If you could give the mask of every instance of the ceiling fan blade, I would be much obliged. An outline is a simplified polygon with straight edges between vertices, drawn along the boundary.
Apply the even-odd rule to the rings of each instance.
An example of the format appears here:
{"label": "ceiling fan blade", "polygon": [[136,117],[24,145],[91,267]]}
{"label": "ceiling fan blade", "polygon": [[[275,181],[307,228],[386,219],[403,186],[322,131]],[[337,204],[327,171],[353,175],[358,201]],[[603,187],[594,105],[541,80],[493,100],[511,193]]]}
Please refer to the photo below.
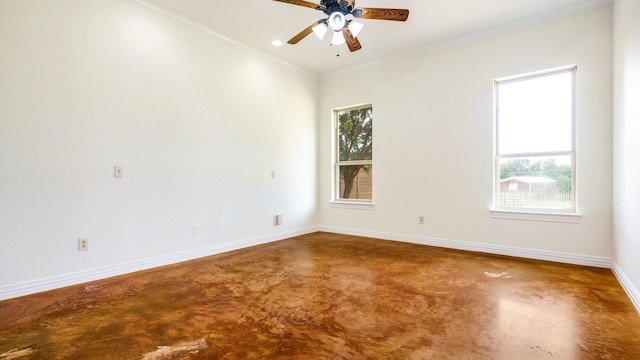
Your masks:
{"label": "ceiling fan blade", "polygon": [[353,52],[360,50],[362,47],[359,41],[356,37],[354,37],[352,33],[348,27],[344,27],[343,29],[342,27],[342,33],[345,39],[345,41],[350,51]]}
{"label": "ceiling fan blade", "polygon": [[322,20],[315,22],[290,39],[287,43],[290,44],[296,44],[307,36],[313,32],[313,27],[314,27],[319,24]]}
{"label": "ceiling fan blade", "polygon": [[319,7],[323,7],[318,4],[307,1],[301,0],[273,0],[276,1],[291,4],[310,8],[315,9]]}
{"label": "ceiling fan blade", "polygon": [[358,18],[369,19],[387,20],[400,21],[406,21],[408,17],[409,13],[409,9],[400,9],[378,8],[358,8],[353,10],[353,16]]}

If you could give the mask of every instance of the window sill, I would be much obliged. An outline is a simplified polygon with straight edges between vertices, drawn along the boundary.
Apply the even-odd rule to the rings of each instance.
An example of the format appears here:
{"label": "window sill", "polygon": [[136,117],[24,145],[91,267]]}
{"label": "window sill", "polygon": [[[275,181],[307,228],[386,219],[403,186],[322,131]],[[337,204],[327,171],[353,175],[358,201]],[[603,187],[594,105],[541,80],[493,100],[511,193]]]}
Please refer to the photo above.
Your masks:
{"label": "window sill", "polygon": [[344,201],[334,201],[330,202],[330,207],[335,208],[345,208],[352,209],[369,210],[373,210],[374,206],[374,202],[364,202]]}
{"label": "window sill", "polygon": [[490,210],[491,218],[498,219],[524,220],[529,221],[534,221],[553,222],[579,224],[582,215],[574,213],[565,213],[543,212],[521,211],[497,210],[493,209]]}

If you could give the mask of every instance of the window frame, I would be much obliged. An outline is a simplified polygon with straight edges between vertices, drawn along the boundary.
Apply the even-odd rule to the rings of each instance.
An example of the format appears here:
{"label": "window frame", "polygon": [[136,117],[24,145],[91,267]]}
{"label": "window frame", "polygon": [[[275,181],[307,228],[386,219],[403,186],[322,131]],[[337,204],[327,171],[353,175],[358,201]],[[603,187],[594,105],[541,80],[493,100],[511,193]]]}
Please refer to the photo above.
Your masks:
{"label": "window frame", "polygon": [[370,165],[372,169],[374,166],[374,158],[372,154],[371,160],[357,160],[341,161],[339,158],[340,153],[339,148],[339,113],[346,111],[363,109],[371,107],[372,115],[371,119],[372,123],[372,149],[374,141],[373,112],[373,107],[372,103],[363,103],[355,105],[337,108],[332,109],[332,161],[333,165],[331,174],[332,178],[332,190],[331,203],[332,207],[364,209],[372,209],[374,204],[374,193],[373,191],[374,185],[373,175],[371,180],[372,188],[371,199],[357,199],[341,198],[340,193],[340,167],[352,165]]}
{"label": "window frame", "polygon": [[[578,212],[577,185],[577,90],[578,76],[577,65],[571,65],[507,77],[494,80],[494,108],[493,125],[494,139],[493,154],[494,159],[493,190],[493,206],[491,213],[492,218],[531,220],[558,222],[578,223],[580,219]],[[571,149],[566,151],[550,151],[501,153],[499,148],[500,142],[499,100],[499,85],[524,81],[563,73],[571,73],[571,97]],[[545,157],[552,157],[554,156],[569,156],[571,163],[571,209],[565,209],[524,207],[510,207],[500,206],[500,161],[506,159]]]}

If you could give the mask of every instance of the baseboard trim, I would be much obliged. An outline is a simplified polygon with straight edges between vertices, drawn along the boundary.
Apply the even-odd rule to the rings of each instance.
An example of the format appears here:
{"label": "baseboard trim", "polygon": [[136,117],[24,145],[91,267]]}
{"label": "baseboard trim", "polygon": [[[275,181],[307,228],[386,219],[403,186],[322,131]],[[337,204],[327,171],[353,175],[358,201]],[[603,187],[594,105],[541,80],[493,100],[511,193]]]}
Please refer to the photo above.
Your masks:
{"label": "baseboard trim", "polygon": [[350,235],[406,242],[424,245],[478,252],[549,261],[603,268],[611,268],[612,262],[610,258],[566,253],[542,250],[486,244],[456,240],[452,240],[421,236],[382,232],[349,228],[329,226],[318,226],[321,231]]}
{"label": "baseboard trim", "polygon": [[275,234],[245,239],[172,254],[95,269],[15,284],[0,287],[0,300],[4,300],[37,293],[99,280],[111,277],[178,263],[249,247],[282,240],[319,231],[316,226],[301,229],[288,231]]}
{"label": "baseboard trim", "polygon": [[282,240],[319,231],[419,244],[424,245],[509,256],[612,269],[612,270],[638,310],[640,311],[640,295],[621,269],[608,258],[515,247],[511,247],[429,237],[331,226],[318,225],[280,233],[252,238],[147,259],[106,267],[0,287],[0,300],[8,299],[99,280],[106,278],[178,263],[249,247]]}
{"label": "baseboard trim", "polygon": [[611,269],[614,274],[631,300],[638,312],[640,312],[640,293],[638,290],[629,279],[621,268],[617,264],[615,261],[612,261],[612,265]]}

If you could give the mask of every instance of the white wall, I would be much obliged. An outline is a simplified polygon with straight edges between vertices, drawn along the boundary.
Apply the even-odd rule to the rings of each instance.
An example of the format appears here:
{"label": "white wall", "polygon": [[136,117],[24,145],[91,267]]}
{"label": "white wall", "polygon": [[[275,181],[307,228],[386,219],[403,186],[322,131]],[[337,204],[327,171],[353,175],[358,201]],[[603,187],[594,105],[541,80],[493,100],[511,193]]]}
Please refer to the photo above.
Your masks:
{"label": "white wall", "polygon": [[614,16],[615,21],[614,34],[614,170],[613,174],[614,184],[614,211],[615,261],[627,278],[629,287],[635,288],[635,296],[636,306],[640,308],[640,261],[640,128],[640,20],[640,2],[636,0],[616,0]]}
{"label": "white wall", "polygon": [[[316,225],[398,236],[410,236],[610,258],[615,254],[612,242],[612,97],[612,15],[611,6],[456,46],[375,65],[337,77],[318,79],[126,0],[4,0],[0,6],[0,291],[75,274],[258,238],[283,236]],[[488,216],[492,198],[492,79],[574,63],[579,65],[579,211],[583,215],[580,225],[492,219]],[[329,205],[331,184],[330,109],[365,102],[373,103],[375,115],[374,210],[334,209]],[[638,285],[640,272],[632,259],[638,253],[637,204],[619,201],[616,210],[624,210],[618,233],[617,261]],[[630,144],[635,152],[615,158],[625,165],[616,169],[629,174],[637,160],[639,141]],[[89,252],[76,252],[77,238],[89,238]],[[637,111],[619,121],[617,125],[633,126]],[[112,178],[115,164],[124,166],[124,179]],[[284,226],[273,225],[274,213],[284,213]],[[417,215],[426,215],[426,225],[417,225]],[[631,39],[625,47],[638,58]],[[200,225],[200,234],[192,235],[192,224]],[[624,107],[637,110],[629,100]]]}
{"label": "white wall", "polygon": [[[320,125],[319,197],[320,221],[325,226],[349,231],[366,230],[376,234],[408,235],[418,237],[522,248],[609,258],[613,255],[612,234],[611,173],[612,139],[612,8],[607,6],[558,20],[431,52],[411,56],[323,79],[321,84]],[[566,65],[577,64],[579,71],[578,187],[580,224],[491,219],[489,212],[492,202],[492,95],[492,81],[497,78]],[[360,210],[331,207],[331,109],[368,102],[372,102],[374,111],[374,210]],[[426,224],[419,225],[417,219],[420,214],[426,216]]]}
{"label": "white wall", "polygon": [[[316,174],[316,123],[318,88],[317,78],[141,6],[129,0],[3,0],[0,7],[0,287],[117,265],[271,234],[275,235],[315,224]],[[77,238],[89,238],[89,252],[77,252]],[[113,179],[113,165],[124,167],[124,179]],[[284,224],[276,228],[273,223],[275,213],[284,213]],[[192,224],[200,225],[200,234],[192,235]],[[277,171],[277,179],[271,179],[271,169]]]}

